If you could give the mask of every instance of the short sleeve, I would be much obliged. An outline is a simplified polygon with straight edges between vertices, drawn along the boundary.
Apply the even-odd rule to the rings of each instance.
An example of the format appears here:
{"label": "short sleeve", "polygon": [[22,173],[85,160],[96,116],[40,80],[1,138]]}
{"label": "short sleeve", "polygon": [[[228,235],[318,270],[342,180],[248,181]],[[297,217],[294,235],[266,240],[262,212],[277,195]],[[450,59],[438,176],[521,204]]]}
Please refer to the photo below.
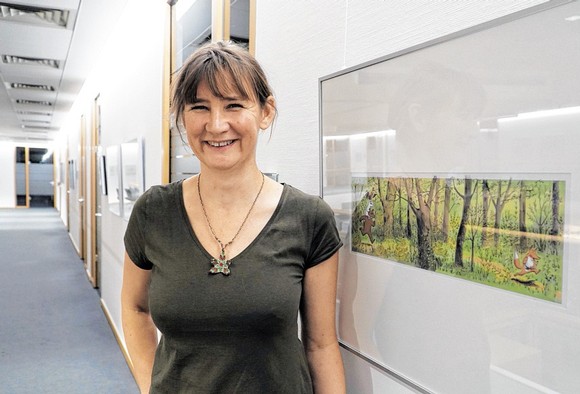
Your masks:
{"label": "short sleeve", "polygon": [[140,268],[148,270],[152,269],[152,264],[147,258],[145,252],[146,239],[145,238],[146,217],[147,200],[150,193],[146,192],[136,201],[133,207],[124,237],[125,250],[133,262]]}
{"label": "short sleeve", "polygon": [[337,229],[333,211],[327,203],[322,199],[318,197],[316,204],[316,209],[314,217],[313,229],[309,253],[305,268],[310,268],[330,258],[343,244],[341,240]]}

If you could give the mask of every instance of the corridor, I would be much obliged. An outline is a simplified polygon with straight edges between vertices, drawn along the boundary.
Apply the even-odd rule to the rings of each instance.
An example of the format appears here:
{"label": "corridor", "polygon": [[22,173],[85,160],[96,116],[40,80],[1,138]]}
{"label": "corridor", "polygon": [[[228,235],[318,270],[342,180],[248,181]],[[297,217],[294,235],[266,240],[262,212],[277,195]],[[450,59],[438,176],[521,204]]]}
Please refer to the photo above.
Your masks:
{"label": "corridor", "polygon": [[33,208],[29,209],[0,209],[0,393],[118,393],[129,394],[139,392],[102,309],[97,291],[92,288],[84,271],[83,263],[74,249],[57,211],[51,208]]}

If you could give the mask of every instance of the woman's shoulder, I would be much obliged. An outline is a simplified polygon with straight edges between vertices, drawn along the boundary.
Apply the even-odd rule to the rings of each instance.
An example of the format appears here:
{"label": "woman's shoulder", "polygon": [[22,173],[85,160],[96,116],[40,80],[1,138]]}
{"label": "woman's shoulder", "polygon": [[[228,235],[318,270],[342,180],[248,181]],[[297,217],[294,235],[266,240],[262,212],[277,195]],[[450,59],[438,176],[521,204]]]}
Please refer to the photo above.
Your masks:
{"label": "woman's shoulder", "polygon": [[140,207],[147,210],[153,210],[167,204],[173,204],[177,198],[181,195],[182,191],[182,186],[181,188],[182,181],[177,181],[168,184],[158,185],[153,185],[140,196],[136,203],[136,207]]}
{"label": "woman's shoulder", "polygon": [[310,213],[314,214],[321,209],[325,211],[330,210],[330,207],[328,205],[320,196],[312,194],[307,193],[291,185],[287,184],[283,184],[285,191],[286,196],[285,200],[287,204],[292,205],[296,209]]}
{"label": "woman's shoulder", "polygon": [[315,202],[321,199],[319,196],[307,193],[287,183],[282,183],[288,198],[301,202]]}

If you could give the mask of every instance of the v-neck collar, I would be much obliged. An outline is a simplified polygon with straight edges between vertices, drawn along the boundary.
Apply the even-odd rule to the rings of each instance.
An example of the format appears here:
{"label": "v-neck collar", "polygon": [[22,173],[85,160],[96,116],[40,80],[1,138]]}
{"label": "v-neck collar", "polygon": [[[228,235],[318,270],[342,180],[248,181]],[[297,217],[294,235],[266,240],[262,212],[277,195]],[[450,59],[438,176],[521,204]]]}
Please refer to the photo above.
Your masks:
{"label": "v-neck collar", "polygon": [[[177,204],[181,212],[181,215],[185,226],[186,226],[191,237],[194,242],[198,247],[210,260],[217,258],[210,253],[209,253],[201,243],[196,235],[186,210],[183,192],[183,179],[177,183],[177,193],[175,194],[177,199]],[[288,192],[290,188],[289,185],[282,183],[283,189],[277,205],[271,216],[265,225],[254,239],[239,253],[229,259],[230,260],[234,260],[248,252],[260,239],[264,237],[281,210],[287,197]]]}

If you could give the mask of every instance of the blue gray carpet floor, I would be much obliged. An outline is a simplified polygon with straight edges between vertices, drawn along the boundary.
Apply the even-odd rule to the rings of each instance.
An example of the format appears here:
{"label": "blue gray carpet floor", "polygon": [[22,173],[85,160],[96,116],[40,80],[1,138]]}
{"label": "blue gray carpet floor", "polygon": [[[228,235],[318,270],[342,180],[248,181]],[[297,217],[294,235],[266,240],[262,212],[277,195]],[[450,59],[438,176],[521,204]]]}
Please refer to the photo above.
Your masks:
{"label": "blue gray carpet floor", "polygon": [[0,209],[0,393],[56,393],[60,394],[105,393],[138,394],[137,387],[100,305],[99,295],[91,286],[85,274],[83,263],[75,251],[57,211],[53,209],[34,208],[30,209]]}

